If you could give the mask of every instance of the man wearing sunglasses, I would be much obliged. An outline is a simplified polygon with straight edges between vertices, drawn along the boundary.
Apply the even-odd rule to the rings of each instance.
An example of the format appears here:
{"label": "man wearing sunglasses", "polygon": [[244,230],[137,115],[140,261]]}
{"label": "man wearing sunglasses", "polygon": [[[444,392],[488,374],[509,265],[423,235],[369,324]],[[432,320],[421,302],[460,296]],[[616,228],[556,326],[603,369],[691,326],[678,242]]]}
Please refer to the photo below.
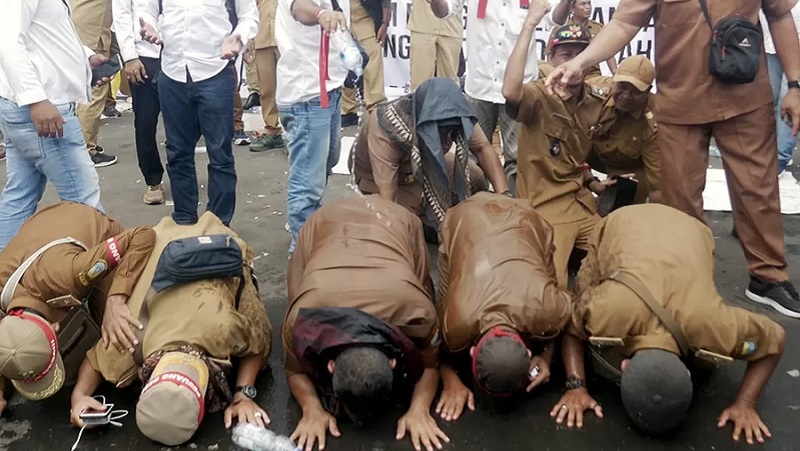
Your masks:
{"label": "man wearing sunglasses", "polygon": [[436,411],[446,421],[456,420],[462,414],[465,404],[474,411],[474,395],[461,381],[454,368],[457,359],[469,353],[474,386],[494,397],[503,398],[525,391],[529,392],[549,379],[549,369],[554,349],[552,341],[566,325],[570,316],[570,295],[563,289],[557,286],[553,261],[553,228],[534,210],[531,200],[514,199],[491,193],[479,193],[449,210],[441,230],[442,242],[439,249],[438,311],[442,328],[444,355],[440,370],[444,387]]}

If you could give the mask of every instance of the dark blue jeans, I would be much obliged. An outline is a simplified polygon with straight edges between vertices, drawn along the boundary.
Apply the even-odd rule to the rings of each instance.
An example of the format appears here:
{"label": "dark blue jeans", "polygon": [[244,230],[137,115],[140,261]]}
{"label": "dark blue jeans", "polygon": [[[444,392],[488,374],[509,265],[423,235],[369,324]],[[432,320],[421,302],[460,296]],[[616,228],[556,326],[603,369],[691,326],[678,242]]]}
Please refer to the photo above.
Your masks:
{"label": "dark blue jeans", "polygon": [[229,225],[234,215],[237,179],[232,148],[232,142],[234,130],[233,108],[235,84],[234,66],[229,66],[212,78],[199,82],[193,82],[187,73],[187,83],[181,83],[171,79],[161,72],[158,81],[159,96],[166,132],[167,168],[174,205],[173,218],[176,223],[184,225],[197,223],[198,185],[195,164],[195,147],[201,135],[205,140],[209,160],[208,171],[208,210],[220,218],[224,224]]}

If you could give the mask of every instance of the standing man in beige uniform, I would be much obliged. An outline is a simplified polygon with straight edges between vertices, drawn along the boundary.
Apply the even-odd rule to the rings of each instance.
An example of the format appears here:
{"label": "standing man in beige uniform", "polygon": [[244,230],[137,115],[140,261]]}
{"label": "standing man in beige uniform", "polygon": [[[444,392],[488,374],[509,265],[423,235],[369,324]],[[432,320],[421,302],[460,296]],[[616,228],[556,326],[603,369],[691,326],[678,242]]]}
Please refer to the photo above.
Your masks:
{"label": "standing man in beige uniform", "polygon": [[[192,437],[202,421],[204,412],[211,413],[224,410],[224,427],[230,428],[234,419],[264,427],[270,421],[266,413],[255,401],[257,394],[254,385],[261,370],[265,368],[271,348],[271,326],[252,275],[253,250],[211,212],[205,212],[197,223],[189,226],[178,225],[168,216],[153,228],[156,237],[155,246],[139,280],[133,288],[128,302],[132,317],[140,319],[144,325],[137,355],[98,345],[89,351],[81,367],[79,378],[71,397],[71,422],[78,427],[84,426],[79,414],[87,408],[97,409],[102,407],[92,396],[102,381],[108,381],[120,388],[139,380],[145,385],[136,405],[136,422],[140,431],[150,439],[169,446],[179,445]],[[220,234],[231,236],[242,250],[243,278],[203,279],[178,284],[153,294],[153,280],[167,244],[179,239],[191,239]],[[239,368],[235,376],[235,387],[230,386],[227,378],[235,359]],[[144,302],[147,314],[142,314]]]}
{"label": "standing man in beige uniform", "polygon": [[257,4],[260,17],[259,24],[259,31],[254,40],[255,60],[250,64],[256,68],[260,97],[261,113],[265,124],[264,132],[255,139],[250,146],[251,152],[261,152],[285,147],[281,134],[282,130],[279,121],[279,117],[275,97],[276,89],[277,65],[280,54],[274,36],[277,0],[259,0]]}
{"label": "standing man in beige uniform", "polygon": [[435,76],[450,78],[459,83],[457,75],[464,34],[461,14],[455,13],[443,18],[437,18],[433,13],[427,0],[413,0],[408,25],[411,40],[410,47],[410,88],[412,92],[424,81]]}
{"label": "standing man in beige uniform", "polygon": [[449,441],[429,412],[438,387],[439,379],[438,365],[439,327],[433,300],[433,288],[429,274],[430,262],[420,221],[405,208],[376,196],[347,198],[326,204],[310,217],[301,230],[289,264],[287,286],[289,305],[282,329],[284,360],[290,390],[304,413],[292,436],[300,448],[312,450],[316,441],[324,449],[328,430],[335,437],[340,436],[336,417],[346,417],[365,425],[381,415],[392,401],[406,402],[406,391],[412,391],[409,410],[397,423],[397,438],[402,439],[408,433],[415,449],[431,449]]}
{"label": "standing man in beige uniform", "polygon": [[[568,85],[581,79],[585,69],[612,56],[631,40],[639,29],[655,19],[655,42],[657,94],[655,115],[659,123],[659,138],[662,155],[662,193],[666,203],[699,219],[703,219],[703,197],[708,159],[709,140],[713,135],[720,148],[732,202],[734,223],[749,266],[750,282],[745,294],[751,301],[765,304],[788,316],[800,318],[800,297],[789,279],[784,254],[783,224],[778,187],[778,166],[776,154],[775,116],[765,55],[761,55],[759,70],[754,80],[747,84],[724,83],[709,73],[709,50],[712,34],[698,1],[686,0],[622,0],[616,10],[614,16],[585,52],[567,64],[557,68],[547,78],[548,87]],[[790,86],[782,104],[783,116],[792,118],[794,134],[800,129],[800,46],[791,10],[798,0],[747,0],[737,1],[707,0],[712,23],[735,14],[757,24],[759,11],[763,10]]]}
{"label": "standing man in beige uniform", "polygon": [[[113,22],[111,0],[70,0],[71,12],[71,18],[83,44],[97,54],[101,54],[107,58],[111,57],[112,43],[112,36],[111,27]],[[110,83],[101,86],[92,88],[92,97],[88,104],[79,104],[76,110],[86,142],[87,148],[95,167],[105,167],[117,163],[117,157],[105,154],[103,148],[98,145],[98,137],[100,126],[101,116],[106,107],[107,99],[111,90]]]}
{"label": "standing man in beige uniform", "polygon": [[572,323],[563,341],[563,356],[567,377],[567,391],[551,413],[559,424],[567,419],[567,426],[583,426],[583,412],[590,409],[602,417],[602,409],[586,390],[582,338],[592,343],[592,361],[605,367],[607,377],[620,385],[623,404],[636,425],[650,433],[664,433],[682,422],[691,402],[693,388],[690,371],[709,369],[709,364],[722,365],[736,359],[748,362],[738,395],[733,403],[720,414],[717,427],[724,427],[728,420],[734,424],[733,440],[738,441],[743,431],[748,443],[762,442],[771,434],[756,412],[758,399],[780,359],[785,346],[786,334],[780,326],[764,316],[726,305],[717,290],[714,280],[714,238],[709,228],[694,218],[671,207],[657,204],[631,206],[612,212],[599,223],[592,236],[587,256],[577,277],[578,293],[573,310]]}
{"label": "standing man in beige uniform", "polygon": [[[391,20],[391,4],[389,0],[339,0],[350,2],[350,29],[354,38],[359,41],[366,51],[369,57],[362,79],[364,100],[367,111],[373,110],[377,104],[387,101],[385,93],[384,77],[383,48],[385,44],[388,25]],[[344,87],[343,91],[342,106],[342,128],[356,124],[358,120],[357,111],[358,106],[354,89]]]}
{"label": "standing man in beige uniform", "polygon": [[457,420],[466,405],[474,411],[474,395],[460,380],[454,365],[461,362],[468,352],[474,386],[495,397],[507,397],[520,394],[548,381],[556,337],[567,324],[570,316],[571,295],[557,286],[553,258],[553,231],[551,226],[535,212],[531,200],[513,199],[490,193],[479,193],[449,210],[441,230],[442,242],[439,249],[437,304],[442,331],[443,346],[447,353],[441,364],[441,375],[444,386],[436,411],[447,421]]}

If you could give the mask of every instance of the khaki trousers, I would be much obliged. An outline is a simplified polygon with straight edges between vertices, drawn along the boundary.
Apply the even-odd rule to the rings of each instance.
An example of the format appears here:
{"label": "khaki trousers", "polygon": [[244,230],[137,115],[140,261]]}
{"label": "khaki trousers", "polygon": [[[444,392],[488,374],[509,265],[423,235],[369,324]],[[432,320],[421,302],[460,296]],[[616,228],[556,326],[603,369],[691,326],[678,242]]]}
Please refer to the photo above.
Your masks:
{"label": "khaki trousers", "polygon": [[719,147],[726,176],[733,213],[734,224],[751,273],[766,281],[788,281],[787,265],[784,256],[783,220],[780,209],[774,109],[771,103],[752,111],[720,122],[697,125],[678,125],[659,122],[659,146],[661,150],[661,188],[665,203],[699,219],[704,221],[703,198],[709,154],[709,142],[712,134]]}
{"label": "khaki trousers", "polygon": [[570,256],[574,248],[578,248],[584,250],[588,250],[588,243],[595,226],[600,220],[599,215],[586,213],[585,217],[577,221],[557,224],[552,224],[554,235],[554,240],[555,249],[553,258],[556,271],[558,285],[564,289],[568,289],[568,265]]}
{"label": "khaki trousers", "polygon": [[110,90],[110,83],[92,89],[92,97],[88,104],[78,104],[76,107],[76,113],[79,120],[86,144],[88,150],[90,154],[94,155],[96,151],[101,118],[102,113],[106,107]]}
{"label": "khaki trousers", "polygon": [[259,79],[255,60],[250,63],[245,63],[245,75],[246,79],[245,81],[249,94],[256,93],[260,94]]}
{"label": "khaki trousers", "polygon": [[[366,108],[369,112],[377,105],[386,101],[384,81],[384,67],[382,51],[381,47],[374,35],[364,38],[355,36],[367,52],[369,56],[369,60],[363,74],[364,98],[366,104]],[[343,87],[342,114],[356,113],[358,106],[354,89]]]}
{"label": "khaki trousers", "polygon": [[234,92],[234,132],[244,131],[243,112],[243,104],[241,96],[239,90],[239,69],[234,66],[235,77]]}
{"label": "khaki trousers", "polygon": [[261,49],[256,49],[255,64],[259,86],[261,109],[263,118],[265,125],[265,133],[272,135],[277,135],[281,133],[278,110],[276,104],[276,75],[277,63],[280,56],[279,49],[275,46]]}
{"label": "khaki trousers", "polygon": [[413,92],[423,82],[435,76],[450,78],[459,83],[457,75],[459,64],[459,57],[463,39],[456,37],[440,36],[431,34],[411,31],[410,58],[410,70],[411,74],[410,87]]}

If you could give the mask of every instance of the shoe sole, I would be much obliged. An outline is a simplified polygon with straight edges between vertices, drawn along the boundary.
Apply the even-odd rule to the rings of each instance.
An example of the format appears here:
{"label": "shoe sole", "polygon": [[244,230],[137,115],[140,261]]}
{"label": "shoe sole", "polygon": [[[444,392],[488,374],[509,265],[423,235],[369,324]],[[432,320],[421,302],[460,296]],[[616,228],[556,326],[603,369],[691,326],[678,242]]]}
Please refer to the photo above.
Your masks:
{"label": "shoe sole", "polygon": [[149,201],[145,199],[143,199],[143,203],[147,205],[159,205],[164,204],[165,200],[164,199],[153,201]]}
{"label": "shoe sole", "polygon": [[780,313],[786,316],[793,318],[800,318],[800,312],[795,312],[770,299],[756,294],[747,289],[745,292],[746,297],[750,300],[754,302],[769,306]]}
{"label": "shoe sole", "polygon": [[234,144],[240,146],[249,145],[251,141],[247,140],[237,139],[238,140],[234,140]]}
{"label": "shoe sole", "polygon": [[95,169],[96,168],[101,168],[110,166],[115,164],[116,162],[117,164],[117,160],[116,157],[113,161],[97,163],[94,164]]}
{"label": "shoe sole", "polygon": [[250,150],[252,152],[265,152],[273,150],[277,150],[285,148],[285,145],[278,145],[280,146],[263,147],[259,147],[255,148],[251,147]]}

